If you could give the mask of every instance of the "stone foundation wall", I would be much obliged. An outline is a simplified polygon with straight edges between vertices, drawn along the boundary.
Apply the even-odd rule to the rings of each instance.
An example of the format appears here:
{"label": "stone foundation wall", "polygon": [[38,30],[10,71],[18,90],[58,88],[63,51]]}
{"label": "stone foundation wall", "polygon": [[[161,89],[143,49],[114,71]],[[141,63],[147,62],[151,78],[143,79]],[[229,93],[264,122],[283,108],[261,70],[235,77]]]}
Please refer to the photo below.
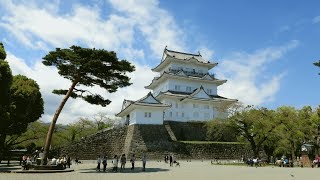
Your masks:
{"label": "stone foundation wall", "polygon": [[67,154],[71,156],[71,158],[79,157],[81,159],[96,159],[98,155],[107,155],[108,158],[112,157],[116,154],[118,155],[122,154],[126,136],[127,134],[127,127],[119,127],[121,128],[116,128],[103,130],[98,132],[98,133],[88,136],[84,138],[78,142],[69,145],[63,148],[63,149],[60,154]]}
{"label": "stone foundation wall", "polygon": [[[249,156],[248,152],[243,144],[213,144],[203,143],[201,144],[185,143],[177,141],[172,141],[164,125],[131,125],[124,127],[104,130],[93,135],[89,136],[74,144],[72,144],[64,148],[62,152],[64,154],[68,154],[73,158],[78,157],[81,159],[96,159],[97,155],[107,155],[109,158],[114,156],[115,154],[120,155],[124,153],[129,157],[134,153],[138,159],[143,153],[147,153],[148,159],[163,159],[164,155],[172,154],[179,159],[212,159],[216,158],[223,159],[239,159],[243,156]],[[204,136],[202,131],[200,135],[196,132],[190,132],[193,126],[199,129],[204,125],[196,124],[196,123],[189,126],[183,124],[180,128],[178,123],[173,123],[173,128],[178,133],[178,129],[185,129],[185,133],[184,137],[188,137],[187,140],[193,140],[195,139],[199,141]]]}
{"label": "stone foundation wall", "polygon": [[206,136],[207,130],[204,122],[181,122],[169,121],[165,121],[165,124],[169,124],[176,137],[178,141],[205,141],[207,136],[207,134]]}

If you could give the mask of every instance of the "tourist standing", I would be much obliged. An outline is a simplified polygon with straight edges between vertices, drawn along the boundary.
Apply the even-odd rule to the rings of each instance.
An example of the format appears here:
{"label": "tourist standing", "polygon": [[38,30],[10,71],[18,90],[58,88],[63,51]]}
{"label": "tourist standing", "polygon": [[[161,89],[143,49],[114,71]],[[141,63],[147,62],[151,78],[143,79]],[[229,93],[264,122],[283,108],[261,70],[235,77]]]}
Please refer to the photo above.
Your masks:
{"label": "tourist standing", "polygon": [[97,161],[97,171],[101,172],[100,171],[101,160],[100,156],[98,156]]}
{"label": "tourist standing", "polygon": [[146,163],[147,159],[145,154],[143,154],[142,159],[142,163],[143,167],[142,171],[145,171]]}
{"label": "tourist standing", "polygon": [[118,157],[119,156],[115,155],[113,161],[113,172],[117,172],[118,162]]}
{"label": "tourist standing", "polygon": [[133,154],[130,160],[130,161],[132,165],[131,170],[134,170],[135,158],[135,154]]}
{"label": "tourist standing", "polygon": [[107,162],[107,156],[104,156],[102,161],[103,167],[103,172],[106,172]]}
{"label": "tourist standing", "polygon": [[67,158],[67,164],[68,168],[70,168],[71,162],[71,158],[68,154],[66,160]]}
{"label": "tourist standing", "polygon": [[126,159],[125,154],[122,154],[120,161],[121,161],[121,167],[120,171],[121,171],[125,169]]}
{"label": "tourist standing", "polygon": [[173,166],[173,156],[171,154],[169,158],[170,166]]}

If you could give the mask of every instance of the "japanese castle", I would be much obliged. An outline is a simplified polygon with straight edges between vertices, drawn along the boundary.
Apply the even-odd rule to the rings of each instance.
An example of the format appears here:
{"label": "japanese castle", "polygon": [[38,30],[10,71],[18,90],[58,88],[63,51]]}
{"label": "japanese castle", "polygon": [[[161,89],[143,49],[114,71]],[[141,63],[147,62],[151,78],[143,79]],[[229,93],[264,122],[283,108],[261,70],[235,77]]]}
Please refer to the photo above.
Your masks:
{"label": "japanese castle", "polygon": [[209,73],[209,70],[215,67],[218,63],[208,61],[202,58],[201,54],[193,54],[169,50],[165,47],[161,61],[152,71],[159,73],[159,76],[154,78],[150,84],[144,87],[153,91],[149,93],[144,97],[136,101],[126,100],[123,101],[122,110],[116,116],[121,117],[128,125],[137,124],[163,124],[164,121],[176,121],[180,122],[197,121],[207,121],[218,117],[223,118],[228,116],[223,107],[227,107],[237,101],[236,99],[230,99],[218,95],[217,91],[217,87],[225,83],[228,80],[223,80],[217,79],[214,75]]}

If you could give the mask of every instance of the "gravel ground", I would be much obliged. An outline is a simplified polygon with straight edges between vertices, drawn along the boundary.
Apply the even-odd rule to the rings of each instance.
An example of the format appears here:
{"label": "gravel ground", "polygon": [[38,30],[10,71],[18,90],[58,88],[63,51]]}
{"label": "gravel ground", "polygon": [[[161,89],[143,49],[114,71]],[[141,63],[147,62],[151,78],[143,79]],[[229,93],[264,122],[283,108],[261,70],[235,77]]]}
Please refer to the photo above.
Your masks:
{"label": "gravel ground", "polygon": [[[85,161],[81,164],[75,165],[73,164],[71,168],[75,170],[74,172],[60,173],[29,174],[13,173],[0,173],[0,180],[79,180],[87,180],[94,179],[92,180],[109,179],[116,180],[124,179],[137,180],[150,179],[154,180],[175,179],[191,180],[214,179],[233,180],[238,179],[253,180],[265,180],[263,179],[273,180],[312,179],[318,179],[320,174],[320,168],[285,168],[266,166],[268,167],[251,167],[243,166],[221,165],[211,165],[210,161],[191,161],[193,162],[180,161],[180,167],[175,166],[171,167],[167,163],[152,161],[147,162],[147,168],[145,172],[142,171],[142,162],[136,162],[136,169],[132,171],[130,169],[131,164],[127,162],[127,169],[122,172],[112,173],[110,167],[111,163],[108,161],[108,172],[97,172],[95,168],[96,166],[95,161],[91,161]],[[18,167],[10,167],[14,170],[20,169]]]}

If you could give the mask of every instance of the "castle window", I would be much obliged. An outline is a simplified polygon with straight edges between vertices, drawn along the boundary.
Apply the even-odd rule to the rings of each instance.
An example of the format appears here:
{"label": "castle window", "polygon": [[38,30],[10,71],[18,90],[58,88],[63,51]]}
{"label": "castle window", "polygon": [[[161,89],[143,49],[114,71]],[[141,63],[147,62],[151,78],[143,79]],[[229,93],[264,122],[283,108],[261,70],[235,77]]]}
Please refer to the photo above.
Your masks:
{"label": "castle window", "polygon": [[149,117],[150,119],[151,115],[151,112],[145,112],[144,117]]}
{"label": "castle window", "polygon": [[212,89],[207,89],[207,93],[210,94],[212,94]]}
{"label": "castle window", "polygon": [[176,102],[175,104],[175,108],[178,108],[178,103]]}
{"label": "castle window", "polygon": [[183,119],[184,116],[184,112],[183,111],[181,115]]}
{"label": "castle window", "polygon": [[198,108],[198,104],[193,104],[193,108]]}
{"label": "castle window", "polygon": [[180,86],[179,85],[175,85],[175,89],[176,91],[180,91]]}
{"label": "castle window", "polygon": [[171,113],[170,111],[169,116],[172,117],[172,112]]}
{"label": "castle window", "polygon": [[176,117],[179,117],[179,113],[177,111],[176,113]]}
{"label": "castle window", "polygon": [[191,92],[191,87],[189,86],[187,86],[186,89],[187,92]]}

